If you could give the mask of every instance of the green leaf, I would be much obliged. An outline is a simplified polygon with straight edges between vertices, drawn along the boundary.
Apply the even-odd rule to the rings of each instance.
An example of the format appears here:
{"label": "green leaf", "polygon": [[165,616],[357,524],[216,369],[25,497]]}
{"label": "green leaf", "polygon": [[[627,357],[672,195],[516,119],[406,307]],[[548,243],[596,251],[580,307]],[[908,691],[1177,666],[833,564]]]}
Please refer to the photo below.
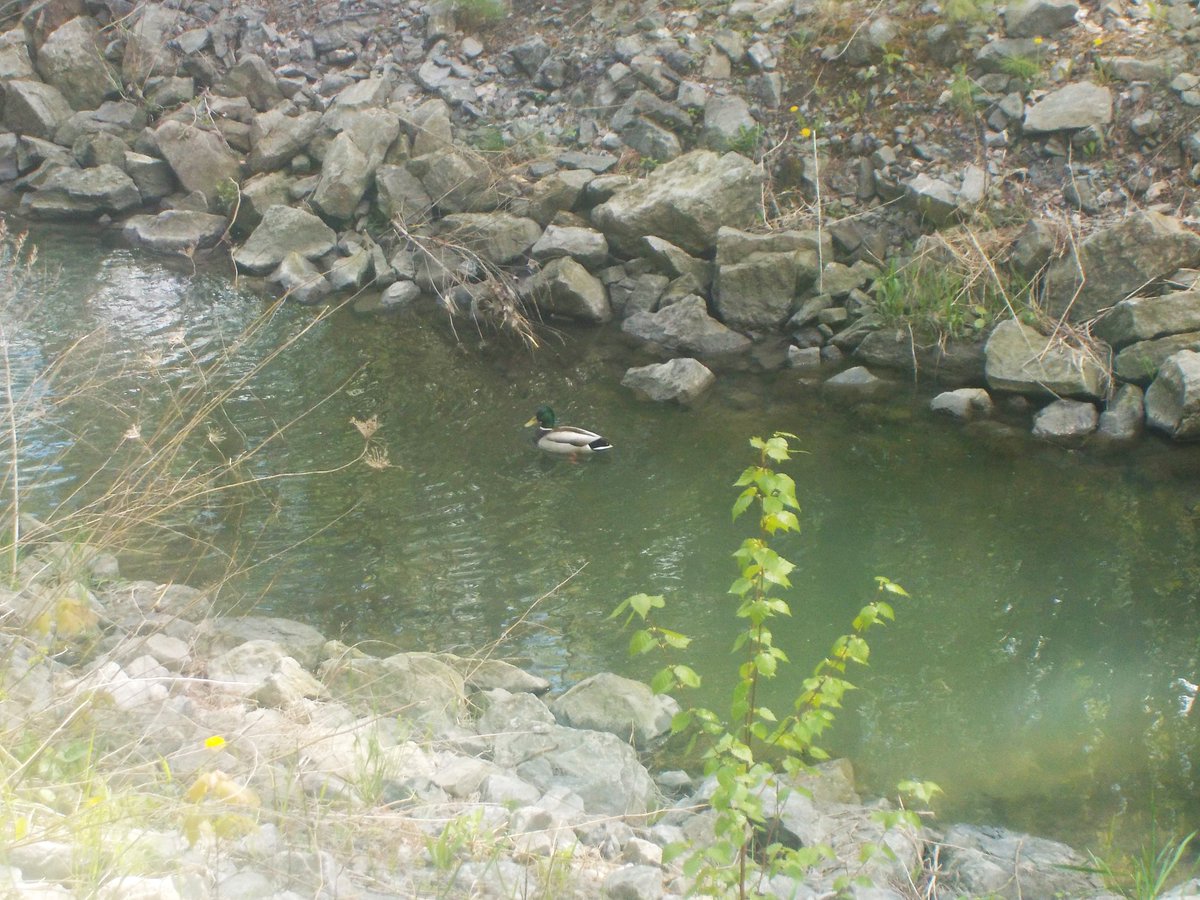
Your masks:
{"label": "green leaf", "polygon": [[672,689],[675,685],[675,681],[671,668],[664,668],[655,673],[650,682],[650,687],[655,694],[663,694]]}
{"label": "green leaf", "polygon": [[701,677],[690,667],[686,665],[675,665],[673,669],[676,681],[683,686],[691,688],[698,688],[701,684]]}
{"label": "green leaf", "polygon": [[691,638],[687,636],[677,632],[665,629],[659,629],[659,635],[663,643],[667,646],[674,649],[685,649],[691,644]]}
{"label": "green leaf", "polygon": [[758,671],[763,677],[770,678],[775,677],[777,666],[777,662],[773,655],[766,653],[760,653],[755,656],[755,665]]}
{"label": "green leaf", "polygon": [[652,609],[665,607],[665,599],[660,595],[648,595],[644,593],[639,593],[628,598],[627,602],[629,603],[631,608],[644,620]]}
{"label": "green leaf", "polygon": [[690,710],[682,710],[673,716],[671,724],[671,729],[673,734],[679,734],[691,727],[693,719],[693,712]]}
{"label": "green leaf", "polygon": [[732,507],[732,518],[735,520],[747,510],[755,498],[757,492],[754,487],[748,487],[739,494]]}
{"label": "green leaf", "polygon": [[629,647],[629,656],[635,656],[642,655],[657,647],[657,643],[654,637],[648,630],[643,629],[635,632],[631,637]]}

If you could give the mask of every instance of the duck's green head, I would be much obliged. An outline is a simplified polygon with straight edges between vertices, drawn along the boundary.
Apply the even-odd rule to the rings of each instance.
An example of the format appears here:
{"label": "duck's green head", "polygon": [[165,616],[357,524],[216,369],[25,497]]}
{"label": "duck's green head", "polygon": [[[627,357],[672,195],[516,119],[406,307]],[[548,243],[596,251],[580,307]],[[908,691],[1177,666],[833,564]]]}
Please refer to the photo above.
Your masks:
{"label": "duck's green head", "polygon": [[543,428],[554,428],[556,421],[556,417],[552,408],[547,405],[542,405],[536,411],[535,416],[525,423],[526,427],[530,427],[536,424]]}

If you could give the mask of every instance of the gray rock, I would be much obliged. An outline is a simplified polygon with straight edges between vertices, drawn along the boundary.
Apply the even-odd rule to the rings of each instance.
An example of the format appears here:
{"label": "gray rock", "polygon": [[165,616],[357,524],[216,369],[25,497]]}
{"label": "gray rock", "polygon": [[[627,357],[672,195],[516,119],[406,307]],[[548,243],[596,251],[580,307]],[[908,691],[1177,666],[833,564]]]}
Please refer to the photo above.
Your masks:
{"label": "gray rock", "polygon": [[276,205],[288,205],[291,200],[291,189],[295,180],[283,172],[272,172],[253,176],[242,185],[240,201],[234,225],[234,232],[239,239],[244,239],[256,228],[269,208]]}
{"label": "gray rock", "polygon": [[757,133],[758,126],[747,102],[735,93],[730,95],[710,97],[704,105],[703,123],[700,141],[703,146],[718,152],[724,152],[740,146]]}
{"label": "gray rock", "polygon": [[1025,224],[1013,245],[1009,257],[1009,262],[1024,278],[1031,279],[1050,261],[1058,242],[1059,234],[1054,224],[1044,219],[1035,219]]}
{"label": "gray rock", "polygon": [[609,237],[610,243],[633,254],[644,235],[657,235],[679,246],[692,255],[703,256],[712,250],[720,226],[745,227],[757,220],[761,204],[762,168],[734,152],[720,157],[710,151],[693,151],[655,170],[644,180],[616,194],[591,212],[593,223]]}
{"label": "gray rock", "polygon": [[280,205],[270,207],[265,213],[262,220],[242,247],[232,255],[238,267],[254,274],[264,274],[276,268],[290,252],[297,252],[309,260],[314,260],[330,251],[336,243],[336,233],[317,216],[300,209]]}
{"label": "gray rock", "polygon": [[[644,238],[644,246],[649,258],[657,264],[661,271],[672,278],[691,277],[702,291],[707,292],[712,282],[712,265],[706,260],[696,258],[675,245],[659,237],[651,235]],[[718,236],[718,246],[720,243],[720,236]]]}
{"label": "gray rock", "polygon": [[1136,343],[1123,348],[1117,355],[1113,363],[1114,374],[1119,380],[1145,385],[1149,385],[1166,359],[1182,350],[1200,350],[1200,330]]}
{"label": "gray rock", "polygon": [[703,356],[742,352],[750,347],[750,339],[728,328],[709,315],[704,300],[697,296],[686,297],[655,312],[639,312],[628,317],[622,324],[622,331],[635,337],[661,346],[665,349],[697,354]]}
{"label": "gray rock", "polygon": [[421,294],[421,288],[412,281],[401,280],[389,285],[383,292],[380,301],[383,308],[390,309],[405,308],[415,302]]}
{"label": "gray rock", "polygon": [[1048,94],[1032,106],[1026,113],[1023,124],[1024,131],[1028,134],[1043,134],[1061,130],[1070,130],[1105,126],[1112,121],[1112,95],[1109,88],[1084,81],[1069,84]]}
{"label": "gray rock", "polygon": [[1076,445],[1096,430],[1099,416],[1096,407],[1091,403],[1067,399],[1060,399],[1049,404],[1035,414],[1032,432],[1034,437],[1052,442],[1070,446]]}
{"label": "gray rock", "polygon": [[370,276],[373,262],[371,249],[367,247],[357,247],[347,256],[337,259],[330,267],[326,276],[331,287],[336,291],[354,290],[366,284]]}
{"label": "gray rock", "polygon": [[278,109],[273,109],[255,116],[250,127],[251,151],[247,162],[252,172],[265,172],[274,170],[287,163],[304,149],[320,127],[321,115],[316,112],[308,112],[295,116],[288,116]]}
{"label": "gray rock", "polygon": [[47,176],[35,193],[27,196],[27,209],[36,216],[52,218],[70,217],[75,215],[92,216],[107,213],[124,213],[140,205],[142,201],[135,183],[125,172],[113,165],[103,165],[88,169],[57,168]]}
{"label": "gray rock", "polygon": [[114,135],[104,132],[94,132],[81,135],[73,142],[72,152],[78,164],[85,169],[104,164],[112,165],[124,169],[125,155],[128,149],[124,141]]}
{"label": "gray rock", "polygon": [[593,270],[607,264],[609,251],[607,241],[603,234],[590,228],[549,225],[530,249],[530,254],[535,260],[542,262],[565,256],[572,258],[588,268]]}
{"label": "gray rock", "polygon": [[672,718],[679,710],[679,705],[670,696],[654,694],[646,684],[609,673],[599,673],[580,682],[548,705],[560,725],[577,728],[608,732],[645,750],[669,732]]}
{"label": "gray rock", "polygon": [[515,769],[517,775],[545,792],[554,789],[566,789],[578,795],[587,813],[614,816],[643,814],[658,805],[658,793],[653,781],[630,745],[610,733],[567,728],[556,725],[545,725],[533,730],[525,728],[505,733],[489,732],[495,734],[493,760],[507,769]]}
{"label": "gray rock", "polygon": [[1112,443],[1128,443],[1140,436],[1145,421],[1144,406],[1144,395],[1142,389],[1135,385],[1122,385],[1099,418],[1097,437]]}
{"label": "gray rock", "polygon": [[167,210],[156,215],[131,216],[123,225],[123,236],[132,243],[159,252],[174,253],[206,248],[215,244],[225,231],[227,222],[224,217],[201,212],[178,210]]}
{"label": "gray rock", "polygon": [[272,108],[284,99],[273,71],[261,57],[254,53],[244,53],[232,67],[227,70],[216,86],[217,91],[225,96],[238,97],[245,97],[256,110],[264,112]]}
{"label": "gray rock", "polygon": [[[1142,211],[1129,216],[1115,225],[1097,232],[1083,241],[1076,252],[1051,264],[1047,271],[1042,304],[1050,315],[1058,317],[1066,313],[1071,321],[1080,322],[1093,318],[1098,312],[1127,298],[1157,279],[1166,277],[1181,268],[1189,268],[1200,264],[1200,237],[1183,226],[1177,219],[1156,212]],[[1081,285],[1080,268],[1085,276]]]}
{"label": "gray rock", "polygon": [[315,629],[303,623],[288,619],[262,616],[222,616],[202,619],[200,626],[196,632],[196,654],[202,657],[211,657],[251,640],[264,640],[273,642],[283,648],[283,655],[295,658],[307,669],[314,669],[325,644],[325,638]]}
{"label": "gray rock", "polygon": [[563,172],[554,172],[536,182],[513,206],[513,212],[533,218],[545,227],[549,225],[558,212],[575,210],[586,189],[596,179],[592,172],[580,169]]}
{"label": "gray rock", "polygon": [[906,328],[889,327],[868,331],[853,350],[854,356],[869,365],[905,371],[917,377],[944,384],[978,384],[985,376],[985,345],[980,341],[918,339]]}
{"label": "gray rock", "polygon": [[4,83],[3,123],[6,129],[16,133],[53,141],[58,130],[72,115],[71,106],[56,87],[36,81],[14,80]]}
{"label": "gray rock", "polygon": [[1200,330],[1200,291],[1181,291],[1157,297],[1132,298],[1120,301],[1093,325],[1092,333],[1117,349],[1141,341]]}
{"label": "gray rock", "polygon": [[502,660],[466,658],[447,653],[439,653],[438,658],[452,667],[463,677],[465,685],[472,690],[487,691],[500,688],[512,693],[528,692],[541,695],[550,689],[550,682]]}
{"label": "gray rock", "polygon": [[924,173],[920,173],[904,183],[906,203],[924,219],[936,226],[946,225],[960,212],[958,193],[954,186],[943,180]]}
{"label": "gray rock", "polygon": [[354,216],[374,176],[374,172],[366,155],[349,134],[343,132],[337,135],[327,150],[323,161],[321,175],[311,198],[312,206],[330,220],[345,222]]}
{"label": "gray rock", "polygon": [[[209,45],[211,36],[208,29],[198,29],[180,34],[187,24],[179,10],[156,4],[135,5],[130,15],[122,17],[121,22],[125,46],[121,62],[122,74],[126,84],[144,84],[153,75],[175,75],[177,52],[170,44],[176,44],[184,54],[198,53]],[[176,41],[170,40],[178,34]]]}
{"label": "gray rock", "polygon": [[268,283],[278,286],[291,300],[304,304],[316,303],[328,296],[333,290],[332,286],[321,271],[301,253],[293,251],[286,254],[277,267],[267,277]]}
{"label": "gray rock", "polygon": [[404,166],[382,165],[374,173],[378,206],[380,211],[389,221],[398,218],[406,227],[424,221],[429,217],[433,202],[420,180]]}
{"label": "gray rock", "polygon": [[987,416],[991,414],[995,406],[988,392],[981,388],[961,388],[956,390],[940,393],[930,401],[930,410],[964,421],[968,421],[978,416]]}
{"label": "gray rock", "polygon": [[305,700],[328,700],[330,695],[326,687],[300,666],[296,660],[290,657],[284,657],[277,662],[273,670],[267,674],[249,695],[249,699],[264,707],[284,708],[300,703]]}
{"label": "gray rock", "polygon": [[198,191],[204,194],[211,208],[223,185],[231,182],[236,186],[240,181],[240,161],[219,134],[174,120],[169,120],[162,123],[154,132],[155,141],[162,156],[170,166],[179,182],[187,192]]}
{"label": "gray rock", "polygon": [[1011,37],[1022,38],[1046,37],[1073,24],[1081,7],[1073,0],[1023,0],[1007,7],[1004,15],[1007,34]]}
{"label": "gray rock", "polygon": [[695,359],[687,358],[676,358],[665,363],[627,369],[620,384],[633,390],[640,398],[658,402],[673,401],[686,405],[692,403],[715,382],[715,377],[709,369]]}
{"label": "gray rock", "polygon": [[461,676],[452,668],[429,653],[401,653],[382,659],[368,657],[331,659],[320,668],[320,677],[334,695],[341,697],[360,715],[393,715],[402,713],[405,717],[438,733],[457,723],[464,716],[466,706],[464,686]]}
{"label": "gray rock", "polygon": [[629,864],[613,871],[605,878],[601,888],[603,897],[609,900],[658,900],[664,896],[662,869],[658,866]]}
{"label": "gray rock", "polygon": [[668,129],[642,116],[636,116],[627,122],[621,129],[621,137],[625,144],[644,158],[660,162],[675,159],[682,153],[682,145],[680,139]]}
{"label": "gray rock", "polygon": [[1182,350],[1173,355],[1164,362],[1145,396],[1145,411],[1146,423],[1151,427],[1164,432],[1175,439],[1188,440],[1200,438],[1200,351]]}
{"label": "gray rock", "polygon": [[37,68],[43,80],[58,89],[73,109],[92,109],[100,105],[108,94],[115,91],[118,79],[103,57],[98,47],[99,35],[96,21],[87,16],[79,16],[66,22],[49,35],[38,51]]}
{"label": "gray rock", "polygon": [[833,376],[824,382],[823,387],[827,390],[840,396],[873,397],[878,395],[890,387],[889,384],[862,366],[855,366]]}
{"label": "gray rock", "polygon": [[74,144],[81,135],[102,132],[116,136],[126,143],[131,143],[138,139],[147,123],[147,114],[132,103],[121,101],[106,101],[95,109],[76,112],[60,127],[54,137],[56,142],[65,146]]}
{"label": "gray rock", "polygon": [[986,362],[985,375],[992,389],[1035,395],[1077,396],[1096,399],[1104,396],[1107,375],[1102,361],[1079,349],[1045,336],[1016,320],[1008,319],[996,326],[985,347]]}
{"label": "gray rock", "polygon": [[722,322],[740,328],[778,327],[791,316],[797,291],[798,277],[796,253],[752,253],[741,262],[718,265],[715,281],[714,310]]}
{"label": "gray rock", "polygon": [[612,317],[612,310],[603,283],[572,258],[562,257],[551,261],[542,269],[538,280],[546,289],[538,292],[538,301],[549,313],[591,323],[608,322]]}
{"label": "gray rock", "polygon": [[1005,38],[990,41],[980,48],[976,55],[976,62],[984,73],[1003,73],[1010,60],[1016,58],[1034,58],[1040,50],[1031,38]]}
{"label": "gray rock", "polygon": [[787,365],[791,368],[804,370],[820,368],[824,363],[821,347],[815,346],[802,348],[791,344],[787,351]]}
{"label": "gray rock", "polygon": [[948,829],[941,846],[942,873],[951,889],[969,896],[992,896],[1005,900],[1034,897],[1084,897],[1099,893],[1102,887],[1099,877],[1079,870],[1087,867],[1087,860],[1066,845],[1000,828],[959,824]]}
{"label": "gray rock", "polygon": [[531,77],[535,75],[540,67],[550,55],[551,49],[539,33],[521,43],[509,48],[508,52],[514,61],[526,75]]}
{"label": "gray rock", "polygon": [[614,283],[609,285],[609,296],[610,304],[618,315],[625,317],[641,312],[652,312],[658,308],[658,303],[669,283],[669,279],[665,276],[654,273],[647,273],[634,277],[625,277]]}
{"label": "gray rock", "polygon": [[455,244],[460,244],[489,262],[500,265],[516,262],[525,256],[542,235],[542,227],[532,219],[515,216],[506,212],[486,213],[456,213],[445,216],[440,222],[443,236]]}
{"label": "gray rock", "polygon": [[17,28],[0,34],[0,81],[23,80],[37,81],[37,76],[33,67],[26,38],[23,29]]}
{"label": "gray rock", "polygon": [[498,200],[494,190],[490,190],[490,172],[485,163],[459,153],[449,152],[438,152],[414,158],[408,162],[408,168],[421,182],[423,187],[435,206],[444,212],[486,211],[496,207]]}

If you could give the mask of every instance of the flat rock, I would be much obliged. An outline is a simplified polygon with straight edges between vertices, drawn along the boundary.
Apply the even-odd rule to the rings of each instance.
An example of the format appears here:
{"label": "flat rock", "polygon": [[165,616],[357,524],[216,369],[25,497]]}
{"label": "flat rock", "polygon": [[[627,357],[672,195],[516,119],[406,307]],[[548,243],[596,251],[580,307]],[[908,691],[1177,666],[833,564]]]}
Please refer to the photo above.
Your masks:
{"label": "flat rock", "polygon": [[158,252],[171,253],[207,248],[215,244],[225,231],[227,222],[224,217],[207,213],[181,210],[167,210],[156,215],[133,216],[123,224],[123,235],[132,243]]}
{"label": "flat rock", "polygon": [[1048,404],[1035,415],[1032,432],[1034,437],[1052,442],[1070,446],[1078,444],[1097,429],[1099,415],[1097,409],[1092,403],[1068,399],[1061,399]]}
{"label": "flat rock", "polygon": [[542,262],[561,257],[571,257],[589,269],[596,269],[602,266],[609,260],[609,250],[607,240],[601,232],[588,228],[572,226],[559,226],[550,224],[529,250],[530,254],[535,260]]}
{"label": "flat rock", "polygon": [[516,216],[506,212],[485,213],[456,213],[445,216],[440,223],[444,236],[453,243],[463,245],[486,261],[499,265],[512,263],[522,259],[542,236],[542,227],[533,219]]}
{"label": "flat rock", "polygon": [[235,263],[241,268],[254,274],[265,274],[278,266],[289,253],[296,252],[311,260],[318,258],[333,248],[336,242],[336,233],[318,217],[306,211],[278,204],[267,209],[262,220],[248,239],[233,255]]}
{"label": "flat rock", "polygon": [[1002,898],[1035,897],[1085,897],[1100,894],[1103,886],[1098,876],[1079,870],[1087,868],[1088,861],[1065,844],[993,827],[954,825],[948,829],[941,845],[942,875],[955,893],[971,897],[994,896]]}
{"label": "flat rock", "polygon": [[1008,319],[996,326],[985,347],[987,381],[993,389],[1027,394],[1084,397],[1096,399],[1104,396],[1107,374],[1101,362],[1082,350],[1040,334],[1037,330],[1014,319]]}
{"label": "flat rock", "polygon": [[5,128],[15,133],[53,141],[58,130],[72,115],[71,106],[56,87],[36,81],[18,79],[4,83],[3,121]]}
{"label": "flat rock", "polygon": [[1183,349],[1200,351],[1200,330],[1129,344],[1117,354],[1113,364],[1114,373],[1118,379],[1143,385],[1149,385],[1166,359]]}
{"label": "flat rock", "polygon": [[1023,127],[1027,134],[1041,134],[1063,130],[1072,130],[1109,124],[1112,120],[1112,95],[1109,88],[1084,81],[1070,84],[1049,93],[1036,103],[1026,112]]}
{"label": "flat rock", "polygon": [[1170,335],[1200,331],[1200,291],[1190,290],[1153,297],[1132,298],[1120,301],[1093,325],[1092,334],[1104,340],[1118,350],[1130,344]]}

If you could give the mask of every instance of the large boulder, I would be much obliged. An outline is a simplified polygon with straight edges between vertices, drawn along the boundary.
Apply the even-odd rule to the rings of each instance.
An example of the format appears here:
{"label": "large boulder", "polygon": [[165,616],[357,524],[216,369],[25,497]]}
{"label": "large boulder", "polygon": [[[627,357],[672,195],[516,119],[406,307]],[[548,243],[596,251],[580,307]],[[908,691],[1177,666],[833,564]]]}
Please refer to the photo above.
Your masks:
{"label": "large boulder", "polygon": [[1087,860],[1065,844],[1014,832],[1001,828],[958,824],[950,827],[942,840],[940,849],[941,875],[956,896],[1011,898],[1052,897],[1087,897],[1100,895],[1103,886],[1098,875],[1092,874]]}
{"label": "large boulder", "polygon": [[269,207],[258,225],[242,247],[232,255],[238,267],[253,274],[265,274],[276,268],[290,252],[297,252],[311,260],[318,258],[333,248],[336,242],[336,233],[318,217],[306,211],[282,205]]}
{"label": "large boulder", "polygon": [[868,364],[910,372],[916,378],[927,379],[936,384],[976,384],[984,379],[985,367],[984,342],[961,339],[942,340],[917,338],[908,328],[886,327],[868,333],[854,350],[854,356]]}
{"label": "large boulder", "polygon": [[345,222],[355,215],[358,205],[362,200],[374,174],[367,157],[348,134],[342,133],[337,136],[326,151],[319,180],[310,201],[313,207],[330,220]]}
{"label": "large boulder", "polygon": [[73,115],[70,105],[57,88],[38,81],[17,79],[4,83],[3,125],[6,129],[16,133],[46,140],[54,140],[58,129]]}
{"label": "large boulder", "polygon": [[994,389],[1025,394],[1099,398],[1105,395],[1107,376],[1103,362],[1094,355],[1043,334],[1013,318],[998,324],[985,346],[985,372],[988,383]]}
{"label": "large boulder", "polygon": [[316,628],[298,621],[279,617],[251,615],[247,616],[210,616],[202,619],[194,635],[196,655],[203,658],[210,658],[248,641],[270,641],[280,646],[285,654],[298,660],[305,668],[314,669],[327,640]]}
{"label": "large boulder", "polygon": [[1109,88],[1084,81],[1070,84],[1049,93],[1033,105],[1025,114],[1023,128],[1027,134],[1036,134],[1106,125],[1112,121],[1112,95]]}
{"label": "large boulder", "polygon": [[35,193],[27,196],[27,208],[34,215],[51,218],[67,218],[78,215],[87,216],[124,213],[140,205],[143,200],[133,180],[122,169],[110,164],[105,164],[88,169],[58,168],[49,174]]}
{"label": "large boulder", "polygon": [[379,211],[389,221],[397,219],[406,226],[426,220],[429,216],[433,202],[422,183],[407,167],[387,164],[378,167],[375,173],[376,200]]}
{"label": "large boulder", "polygon": [[316,112],[306,112],[296,116],[287,116],[281,110],[275,109],[257,115],[252,121],[249,132],[251,147],[248,163],[251,172],[266,172],[281,167],[303,150],[320,127],[321,115]]}
{"label": "large boulder", "polygon": [[202,48],[181,37],[178,41],[171,40],[186,26],[181,23],[184,15],[180,10],[171,8],[164,4],[138,4],[121,21],[125,45],[121,65],[125,83],[144,84],[152,75],[169,76],[175,75],[178,53],[174,47],[179,46],[182,52],[195,52]]}
{"label": "large boulder", "polygon": [[1033,38],[1050,35],[1073,24],[1081,6],[1073,0],[1019,0],[1008,5],[1004,13],[1006,32],[1010,37],[1021,38]]}
{"label": "large boulder", "polygon": [[129,218],[123,225],[123,234],[130,243],[156,251],[166,253],[183,252],[206,248],[215,244],[225,231],[228,220],[221,216],[191,210],[167,210],[155,215],[140,215]]}
{"label": "large boulder", "polygon": [[217,197],[227,189],[223,186],[232,182],[234,187],[240,182],[240,161],[222,137],[215,132],[202,129],[194,125],[173,120],[168,120],[159,125],[154,134],[158,149],[186,191],[198,191],[204,194],[212,208]]}
{"label": "large boulder", "polygon": [[327,661],[320,670],[321,679],[332,693],[361,715],[399,715],[438,734],[459,722],[466,713],[466,698],[462,675],[432,654],[415,652],[397,654],[383,659],[368,657],[348,657]]}
{"label": "large boulder", "polygon": [[678,703],[668,696],[655,694],[646,684],[611,673],[602,672],[583,680],[548,705],[559,723],[569,727],[609,732],[644,750],[669,732],[672,718],[679,710]]}
{"label": "large boulder", "polygon": [[443,236],[453,244],[461,245],[480,256],[483,260],[499,265],[509,264],[522,259],[542,235],[542,228],[536,221],[503,212],[487,213],[458,213],[445,216],[441,221]]}
{"label": "large boulder", "polygon": [[1139,342],[1126,346],[1117,353],[1113,363],[1113,370],[1116,377],[1122,381],[1148,385],[1154,378],[1162,364],[1170,357],[1182,350],[1200,350],[1200,331],[1194,331]]}
{"label": "large boulder", "polygon": [[705,366],[693,358],[676,358],[664,363],[628,369],[620,384],[633,390],[639,397],[657,402],[674,401],[685,405],[693,402],[715,382],[715,375]]}
{"label": "large boulder", "polygon": [[612,311],[603,283],[572,258],[564,257],[553,260],[544,267],[538,279],[545,289],[536,292],[536,299],[549,313],[587,322],[600,323],[609,321],[612,317]]}
{"label": "large boulder", "polygon": [[1082,322],[1091,319],[1099,312],[1134,294],[1157,279],[1168,276],[1179,269],[1200,265],[1200,236],[1185,228],[1177,219],[1156,212],[1142,211],[1129,216],[1113,227],[1098,231],[1082,242],[1077,251],[1051,264],[1046,276],[1042,304],[1049,314],[1056,317],[1066,314],[1071,321]]}
{"label": "large boulder", "polygon": [[37,69],[43,80],[57,88],[72,108],[84,110],[96,108],[109,93],[115,93],[119,81],[98,49],[99,34],[96,21],[81,15],[65,23],[49,35],[37,54]]}
{"label": "large boulder", "polygon": [[436,152],[413,158],[407,164],[409,171],[418,178],[434,205],[444,213],[474,211],[486,211],[496,207],[498,200],[495,192],[491,187],[491,174],[486,164],[482,161],[458,152]]}
{"label": "large boulder", "polygon": [[735,152],[719,156],[712,151],[700,150],[686,154],[655,170],[644,180],[620,192],[593,210],[592,220],[617,248],[632,255],[645,235],[658,235],[696,256],[709,254],[715,245],[718,229],[723,225],[744,229],[760,218],[762,172],[761,167]]}
{"label": "large boulder", "polygon": [[1163,364],[1145,396],[1145,415],[1147,425],[1164,432],[1174,438],[1190,440],[1200,438],[1200,353],[1190,350],[1183,350],[1173,355]]}
{"label": "large boulder", "polygon": [[1177,292],[1157,297],[1131,298],[1118,303],[1095,323],[1091,334],[1106,341],[1116,350],[1136,342],[1200,330],[1200,291],[1190,290]]}
{"label": "large boulder", "polygon": [[822,258],[832,258],[832,247],[821,243],[821,237],[814,232],[781,231],[764,234],[752,234],[723,226],[718,230],[715,287],[713,299],[714,311],[723,322],[737,328],[766,328],[779,326],[791,315],[797,292],[813,285],[820,275]]}
{"label": "large boulder", "polygon": [[636,312],[622,322],[622,331],[634,337],[657,345],[666,350],[676,350],[699,355],[717,355],[744,351],[752,344],[749,338],[727,327],[709,315],[704,300],[696,295],[689,295],[654,312]]}

